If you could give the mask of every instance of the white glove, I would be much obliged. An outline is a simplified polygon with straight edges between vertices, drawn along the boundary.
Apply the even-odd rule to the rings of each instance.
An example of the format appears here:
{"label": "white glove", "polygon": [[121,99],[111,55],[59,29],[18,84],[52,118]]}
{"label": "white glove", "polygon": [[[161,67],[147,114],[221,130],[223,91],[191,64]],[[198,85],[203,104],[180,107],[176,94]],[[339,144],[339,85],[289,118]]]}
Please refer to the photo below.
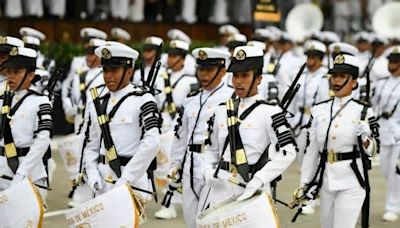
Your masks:
{"label": "white glove", "polygon": [[126,184],[129,182],[124,178],[122,177],[118,179],[115,184],[114,187],[118,187],[122,185]]}
{"label": "white glove", "polygon": [[296,195],[294,195],[298,198],[299,198],[305,195],[307,199],[313,199],[314,197],[312,193],[313,192],[314,192],[316,188],[317,190],[317,185],[313,185],[307,192],[303,192],[309,187],[305,184],[302,184],[299,189],[299,193],[298,191]]}
{"label": "white glove", "polygon": [[170,169],[167,176],[171,181],[172,182],[176,183],[176,182],[180,180],[181,176],[180,178],[180,172],[179,174],[180,168],[181,167],[172,167],[174,168]]}
{"label": "white glove", "polygon": [[361,136],[362,141],[365,142],[367,139],[371,134],[371,130],[369,126],[369,123],[365,121],[360,121],[356,128],[356,130],[357,136]]}
{"label": "white glove", "polygon": [[95,192],[99,191],[103,189],[103,182],[101,176],[98,174],[92,174],[88,176],[88,184],[92,191]]}
{"label": "white glove", "polygon": [[253,196],[256,192],[262,188],[263,184],[263,182],[256,176],[254,176],[248,184],[247,184],[243,194],[237,198],[237,201],[242,201],[247,199]]}
{"label": "white glove", "polygon": [[13,186],[17,184],[25,179],[25,176],[21,174],[16,173],[16,174],[13,178],[12,183],[11,181],[11,186]]}

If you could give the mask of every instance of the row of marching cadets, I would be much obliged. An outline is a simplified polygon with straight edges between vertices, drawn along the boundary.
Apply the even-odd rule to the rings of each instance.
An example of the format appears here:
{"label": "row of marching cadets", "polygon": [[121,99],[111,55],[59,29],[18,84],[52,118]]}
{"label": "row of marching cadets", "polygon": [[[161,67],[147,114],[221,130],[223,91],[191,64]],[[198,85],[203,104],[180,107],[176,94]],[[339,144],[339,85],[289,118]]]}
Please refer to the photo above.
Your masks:
{"label": "row of marching cadets", "polygon": [[[162,38],[152,36],[144,40],[142,66],[135,71],[134,66],[140,55],[137,51],[119,42],[106,40],[107,34],[95,28],[84,28],[81,33],[85,41],[85,56],[74,58],[69,75],[63,82],[62,94],[64,111],[76,125],[74,135],[59,144],[59,150],[74,183],[72,193],[74,208],[66,214],[69,224],[75,226],[84,223],[102,224],[106,227],[116,223],[126,226],[144,221],[144,207],[149,200],[157,197],[153,175],[169,180],[160,210],[155,217],[167,219],[176,217],[174,206],[181,201],[185,220],[189,227],[207,226],[228,218],[232,211],[241,213],[236,220],[238,226],[245,220],[255,227],[277,227],[279,223],[270,195],[276,200],[274,183],[297,156],[301,167],[301,187],[290,207],[307,205],[312,208],[315,203],[305,203],[304,199],[311,201],[320,196],[322,227],[354,227],[364,201],[368,197],[367,159],[364,155],[373,156],[379,149],[378,124],[385,125],[381,132],[381,161],[389,187],[384,220],[395,221],[399,208],[396,186],[400,178],[396,173],[397,102],[397,80],[395,76],[399,74],[399,46],[384,50],[389,42],[376,34],[368,38],[374,51],[363,55],[354,46],[341,42],[331,31],[315,35],[301,46],[287,33],[272,27],[257,30],[250,42],[235,27],[227,25],[220,28],[222,46],[196,49],[190,53],[190,38],[180,30],[172,30],[167,54],[161,54]],[[35,142],[49,130],[48,107],[42,106],[44,110],[39,110],[30,137]],[[375,88],[372,101],[376,118],[368,105],[355,99],[368,95],[369,88]],[[9,81],[11,89],[6,100],[17,99],[18,87],[11,77]],[[89,208],[105,212],[83,218],[79,216]],[[31,145],[16,142],[16,152],[30,154],[23,149]],[[32,175],[16,170],[14,182]],[[16,61],[11,57],[16,55],[15,48],[9,60],[4,64],[5,74],[12,72],[6,63]],[[37,186],[46,187],[45,175],[34,181]],[[3,157],[13,157],[6,150],[12,148],[4,142]],[[390,73],[382,73],[376,64],[383,64]],[[15,40],[8,38],[4,46],[9,49]],[[11,113],[4,113],[4,117],[12,115],[14,103],[10,102]],[[4,159],[5,168],[16,167]],[[7,172],[2,177],[12,179],[13,173]],[[17,119],[3,118],[12,125]],[[368,82],[366,73],[375,74]],[[19,115],[23,120],[30,112]],[[266,214],[270,217],[260,220],[260,216]],[[296,94],[296,84],[301,85]],[[303,207],[303,213],[307,214],[307,208]]]}

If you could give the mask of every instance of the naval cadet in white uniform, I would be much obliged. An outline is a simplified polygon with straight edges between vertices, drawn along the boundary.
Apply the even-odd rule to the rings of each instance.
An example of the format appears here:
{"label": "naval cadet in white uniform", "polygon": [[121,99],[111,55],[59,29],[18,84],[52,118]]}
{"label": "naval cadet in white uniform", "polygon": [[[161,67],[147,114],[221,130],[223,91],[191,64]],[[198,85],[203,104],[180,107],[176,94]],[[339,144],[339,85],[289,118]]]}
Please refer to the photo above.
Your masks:
{"label": "naval cadet in white uniform", "polygon": [[[13,47],[10,51],[9,58],[2,66],[6,71],[7,82],[11,91],[11,105],[7,106],[10,111],[5,122],[4,129],[4,134],[0,144],[0,174],[13,177],[12,181],[0,179],[0,191],[29,177],[32,182],[45,186],[47,185],[47,173],[43,158],[50,148],[51,134],[53,125],[52,116],[52,106],[47,96],[45,96],[30,89],[31,84],[41,79],[39,75],[35,75],[37,52],[32,49],[21,47]],[[39,189],[43,197],[46,194],[43,189]],[[16,150],[16,153],[11,153]]]}
{"label": "naval cadet in white uniform", "polygon": [[299,152],[297,158],[300,166],[305,152],[306,142],[306,125],[310,122],[311,113],[310,113],[312,106],[329,98],[329,82],[327,76],[328,69],[321,64],[326,51],[326,47],[322,42],[311,40],[304,45],[305,49],[305,55],[307,56],[306,67],[298,82],[301,86],[298,92],[294,98],[289,109],[295,116],[289,120],[299,148]]}
{"label": "naval cadet in white uniform", "polygon": [[[210,135],[209,146],[206,147],[204,164],[205,168],[205,180],[207,185],[211,187],[209,199],[211,207],[231,197],[238,197],[238,200],[244,200],[251,197],[259,190],[270,191],[270,183],[281,174],[294,161],[296,154],[296,143],[282,110],[279,106],[261,100],[257,93],[257,85],[261,80],[264,53],[260,47],[240,46],[234,50],[234,56],[228,70],[233,73],[233,85],[237,98],[223,103],[215,110],[215,115],[210,123]],[[233,177],[239,181],[248,184],[245,189],[231,183],[226,180]],[[235,135],[236,141],[232,142],[232,134],[231,127],[236,128],[239,134]],[[237,120],[228,122],[234,123],[227,127],[227,118]],[[221,169],[216,173],[218,165]]]}
{"label": "naval cadet in white uniform", "polygon": [[[321,212],[320,216],[322,228],[351,228],[356,226],[357,220],[366,195],[363,164],[360,157],[362,152],[371,157],[378,152],[379,144],[378,138],[379,134],[377,121],[371,109],[365,104],[353,99],[352,92],[356,87],[359,71],[357,59],[353,56],[340,54],[335,59],[333,68],[329,70],[331,86],[335,96],[333,98],[315,105],[312,109],[311,114],[313,119],[309,131],[309,144],[303,160],[301,175],[301,186],[305,186],[304,190],[309,196],[313,191],[312,199],[319,193]],[[360,140],[362,145],[358,144]]]}
{"label": "naval cadet in white uniform", "polygon": [[400,108],[398,104],[400,103],[400,46],[395,46],[388,50],[388,55],[386,56],[388,60],[388,69],[391,74],[386,77],[382,77],[377,80],[375,95],[373,99],[373,106],[376,113],[379,118],[379,123],[381,127],[381,141],[380,166],[387,183],[387,188],[385,204],[385,212],[383,216],[383,221],[394,221],[398,219],[400,214],[400,175],[396,174],[396,161],[400,156]]}
{"label": "naval cadet in white uniform", "polygon": [[[94,53],[101,58],[101,63],[104,71],[103,75],[106,86],[110,92],[102,97],[97,98],[102,107],[95,107],[96,100],[90,103],[88,121],[92,121],[89,127],[89,136],[87,145],[84,151],[86,172],[88,177],[88,183],[90,187],[96,194],[100,194],[110,190],[113,186],[109,181],[116,181],[115,186],[126,184],[142,189],[152,191],[150,183],[146,172],[150,164],[155,157],[160,141],[160,130],[161,120],[154,97],[149,93],[139,88],[135,88],[130,82],[132,76],[134,71],[134,64],[138,56],[138,52],[128,46],[114,45],[99,46]],[[100,110],[102,115],[106,115],[108,120],[110,134],[102,132],[103,122],[99,123],[96,111]],[[139,190],[138,194],[144,199],[150,200],[152,195]]]}
{"label": "naval cadet in white uniform", "polygon": [[204,146],[208,137],[208,123],[217,106],[231,97],[233,93],[233,89],[224,85],[225,82],[221,79],[227,74],[225,64],[231,53],[214,48],[198,48],[192,51],[197,63],[197,76],[201,86],[200,89],[188,95],[180,111],[171,153],[172,161],[171,166],[174,173],[179,170],[182,180],[183,213],[188,227],[192,228],[196,227],[195,221],[198,213],[205,209],[207,205],[204,201],[209,190],[205,188],[205,184],[203,175],[204,171]]}

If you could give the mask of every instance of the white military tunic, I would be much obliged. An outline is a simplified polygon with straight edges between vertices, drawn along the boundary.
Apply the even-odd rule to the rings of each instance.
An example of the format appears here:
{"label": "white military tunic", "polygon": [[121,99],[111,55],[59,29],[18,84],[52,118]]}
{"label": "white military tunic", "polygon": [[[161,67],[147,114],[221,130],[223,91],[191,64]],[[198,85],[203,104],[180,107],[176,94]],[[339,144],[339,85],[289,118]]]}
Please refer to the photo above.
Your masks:
{"label": "white military tunic", "polygon": [[[290,129],[282,113],[282,109],[278,106],[274,105],[260,104],[240,123],[239,130],[249,165],[254,165],[263,153],[265,149],[269,146],[269,157],[271,160],[253,175],[262,181],[264,190],[270,191],[270,183],[281,174],[292,162],[295,158],[296,152],[295,140],[290,132]],[[228,135],[227,122],[227,114],[226,105],[219,105],[216,110],[210,141],[211,145],[206,147],[205,158],[205,173],[214,173],[220,158],[225,140]],[[233,196],[239,196],[245,189],[224,181],[222,177],[229,175],[228,171],[221,169],[218,175],[220,179],[218,184],[207,183],[211,188],[210,199],[211,207]],[[260,98],[258,95],[246,98],[240,98],[238,113],[239,116]],[[231,154],[229,144],[222,159],[227,162],[231,162]],[[241,176],[237,175],[236,177],[239,181],[244,182]],[[276,138],[278,133],[283,134],[280,139]],[[276,152],[276,145],[281,148]],[[271,127],[275,125],[277,130]]]}
{"label": "white military tunic", "polygon": [[[47,176],[45,167],[42,161],[42,159],[50,145],[50,133],[52,129],[52,108],[48,97],[39,95],[35,92],[27,97],[18,108],[10,121],[11,130],[15,145],[18,148],[29,148],[27,155],[19,158],[19,165],[16,173],[24,176],[25,177],[30,177],[32,181],[43,185]],[[6,156],[0,156],[0,173],[9,176],[14,176],[13,171],[8,167]],[[16,91],[13,97],[11,109],[13,108],[18,101],[28,93],[28,90]],[[7,189],[11,182],[0,178],[0,190]],[[0,144],[4,148],[4,140],[2,139]]]}
{"label": "white military tunic", "polygon": [[[352,152],[355,145],[358,146],[356,129],[360,121],[361,113],[364,106],[353,100],[351,95],[343,98],[335,98],[319,104],[313,107],[312,112],[313,119],[311,127],[309,131],[310,137],[310,143],[305,154],[302,166],[301,175],[301,185],[304,186],[312,181],[319,163],[320,154],[323,150],[328,127],[331,117],[338,113],[332,121],[328,137],[327,151],[337,153],[347,153]],[[355,227],[365,196],[365,191],[361,186],[354,172],[350,166],[351,160],[342,160],[330,163],[326,161],[322,185],[320,190],[321,208],[321,226],[325,228]],[[365,152],[369,155],[376,153],[377,149],[377,143],[373,139]],[[367,112],[366,120],[373,121],[374,116],[370,107]],[[360,158],[356,158],[358,169],[363,177],[363,172],[362,163]],[[373,128],[370,122],[371,129]]]}
{"label": "white military tunic", "polygon": [[[176,136],[174,139],[172,149],[172,162],[171,166],[179,168],[183,167],[183,178],[182,182],[183,188],[183,209],[185,220],[189,227],[195,227],[195,220],[198,214],[203,209],[205,201],[203,203],[204,193],[204,163],[203,165],[204,156],[203,151],[191,152],[188,147],[192,144],[204,145],[208,135],[208,122],[219,104],[229,99],[233,93],[232,89],[224,85],[222,81],[216,88],[209,91],[203,89],[195,95],[189,97],[184,101],[176,129]],[[191,184],[191,176],[193,179],[193,190]],[[186,155],[185,163],[182,165],[184,157]]]}
{"label": "white military tunic", "polygon": [[[111,134],[118,156],[125,157],[132,157],[125,167],[121,166],[121,177],[128,181],[130,185],[140,188],[152,191],[149,182],[146,171],[156,154],[159,145],[160,137],[159,127],[160,121],[155,104],[154,97],[148,93],[146,93],[140,96],[134,95],[128,97],[121,105],[111,120],[109,125]],[[105,184],[104,180],[110,177],[114,180],[118,179],[116,175],[108,164],[103,164],[98,162],[99,155],[106,155],[104,144],[104,140],[100,141],[101,131],[94,106],[90,104],[89,110],[91,122],[89,140],[84,152],[86,169],[89,180],[92,178],[100,178],[103,182],[103,188],[98,193],[105,192],[112,188],[112,184]],[[107,107],[108,115],[112,109],[120,99],[129,93],[135,91],[142,92],[130,84],[125,87],[115,92],[110,92],[110,96]],[[149,199],[149,195],[142,192],[137,192],[144,198]]]}

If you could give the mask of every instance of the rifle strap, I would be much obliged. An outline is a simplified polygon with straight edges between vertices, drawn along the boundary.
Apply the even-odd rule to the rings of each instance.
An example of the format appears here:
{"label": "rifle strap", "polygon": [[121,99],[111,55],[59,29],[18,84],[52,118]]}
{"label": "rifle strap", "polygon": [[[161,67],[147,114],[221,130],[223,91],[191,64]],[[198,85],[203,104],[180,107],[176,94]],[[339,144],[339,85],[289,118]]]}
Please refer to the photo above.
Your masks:
{"label": "rifle strap", "polygon": [[[163,74],[164,84],[164,92],[166,96],[166,99],[164,103],[166,102],[167,107],[167,111],[170,115],[172,119],[174,119],[176,114],[176,108],[174,103],[172,94],[175,87],[176,86],[172,86],[171,88],[170,79],[170,74],[166,72],[166,73]],[[177,80],[179,81],[182,77]],[[164,105],[163,106],[164,108]]]}
{"label": "rifle strap", "polygon": [[[185,75],[183,75],[179,78],[177,80],[171,87],[171,96],[172,98],[172,93],[175,88],[181,80],[185,77],[192,77],[189,75],[183,74]],[[161,113],[163,111],[164,107],[168,104],[168,100],[167,99],[165,100],[164,101],[161,107],[162,107],[161,109]],[[170,78],[169,76],[168,78]],[[164,86],[166,86],[165,84]]]}
{"label": "rifle strap", "polygon": [[34,94],[31,90],[28,90],[28,92],[11,108],[10,112],[9,117],[6,117],[6,119],[4,129],[4,136],[5,154],[7,159],[7,163],[10,168],[15,175],[17,170],[19,166],[18,152],[17,154],[16,150],[16,146],[15,146],[13,137],[10,124],[10,120],[17,110],[21,105],[26,98],[31,95]]}

